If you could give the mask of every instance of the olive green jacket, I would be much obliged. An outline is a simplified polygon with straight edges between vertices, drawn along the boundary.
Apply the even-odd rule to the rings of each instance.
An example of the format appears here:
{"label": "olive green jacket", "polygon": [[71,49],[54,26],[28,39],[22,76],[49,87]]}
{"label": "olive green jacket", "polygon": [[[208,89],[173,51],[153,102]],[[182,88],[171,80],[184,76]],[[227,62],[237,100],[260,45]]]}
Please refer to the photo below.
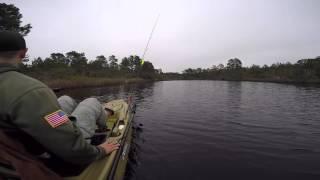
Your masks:
{"label": "olive green jacket", "polygon": [[[88,144],[83,137],[78,127],[71,120],[57,127],[53,128],[44,117],[60,109],[56,96],[48,87],[39,81],[19,73],[14,66],[6,64],[0,64],[0,130],[20,131],[31,136],[31,141],[35,140],[37,143],[42,145],[46,151],[59,157],[68,162],[75,164],[87,164],[106,155],[102,148]],[[28,146],[34,143],[22,142]]]}

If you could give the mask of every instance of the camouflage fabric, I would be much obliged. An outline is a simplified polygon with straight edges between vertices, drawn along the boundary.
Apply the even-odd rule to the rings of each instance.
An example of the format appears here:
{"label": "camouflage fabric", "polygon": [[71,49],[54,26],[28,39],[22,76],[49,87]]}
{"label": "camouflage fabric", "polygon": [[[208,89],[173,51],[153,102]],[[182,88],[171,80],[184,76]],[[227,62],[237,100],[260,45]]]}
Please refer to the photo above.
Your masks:
{"label": "camouflage fabric", "polygon": [[[32,137],[29,141],[34,141],[42,145],[46,151],[55,155],[70,163],[77,164],[87,164],[106,155],[105,152],[99,147],[94,146],[85,141],[81,131],[73,121],[69,120],[54,128],[48,123],[45,117],[50,114],[59,111],[60,109],[56,96],[48,87],[39,81],[19,73],[14,66],[7,64],[0,64],[0,128],[6,131],[20,132]],[[23,142],[27,146],[35,143],[33,142]]]}
{"label": "camouflage fabric", "polygon": [[62,110],[66,112],[76,119],[76,123],[81,131],[83,135],[85,138],[89,138],[93,136],[98,126],[103,128],[106,127],[106,123],[107,115],[100,102],[95,98],[88,98],[77,104],[75,100],[68,96],[65,95],[60,97],[57,99]]}

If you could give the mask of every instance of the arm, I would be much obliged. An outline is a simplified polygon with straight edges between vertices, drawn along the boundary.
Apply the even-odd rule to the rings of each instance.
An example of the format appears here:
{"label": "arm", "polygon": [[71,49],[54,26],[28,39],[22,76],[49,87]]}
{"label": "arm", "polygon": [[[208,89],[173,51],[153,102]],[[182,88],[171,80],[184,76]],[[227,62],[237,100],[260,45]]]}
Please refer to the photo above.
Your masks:
{"label": "arm", "polygon": [[55,95],[49,88],[44,87],[32,90],[17,99],[11,106],[11,112],[13,123],[19,128],[30,135],[50,152],[71,163],[78,164],[87,164],[106,155],[106,151],[100,147],[93,146],[85,141],[78,127],[73,123],[70,120],[54,128],[50,125],[44,117],[49,114],[54,112],[60,109]]}

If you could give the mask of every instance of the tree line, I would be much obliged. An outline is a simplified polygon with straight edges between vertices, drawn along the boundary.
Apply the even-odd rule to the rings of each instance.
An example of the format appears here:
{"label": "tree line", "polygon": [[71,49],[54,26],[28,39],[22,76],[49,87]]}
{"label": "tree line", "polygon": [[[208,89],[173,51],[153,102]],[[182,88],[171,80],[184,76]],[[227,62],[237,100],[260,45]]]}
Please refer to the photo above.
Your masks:
{"label": "tree line", "polygon": [[[64,54],[59,52],[55,53],[51,53],[49,57],[44,58],[38,57],[28,63],[21,64],[21,70],[30,75],[35,76],[38,78],[46,79],[55,78],[62,78],[70,76],[76,76],[109,77],[140,77],[146,79],[154,79],[156,75],[156,71],[152,63],[148,61],[143,62],[139,56],[133,55],[124,58],[119,62],[118,58],[114,55],[109,56],[108,58],[103,55],[99,55],[94,59],[89,61],[83,52],[71,51]],[[0,3],[0,30],[14,31],[19,33],[25,37],[30,32],[32,28],[31,24],[22,25],[22,15],[20,12],[19,8],[12,4]],[[31,60],[25,59],[25,63]]]}
{"label": "tree line", "polygon": [[[243,67],[241,60],[237,58],[229,59],[226,64],[213,65],[211,68],[190,68],[186,69],[181,73],[162,73],[161,70],[155,70],[151,62],[145,61],[142,65],[140,56],[132,55],[124,58],[119,61],[117,57],[112,55],[107,58],[103,55],[99,55],[94,59],[89,61],[83,52],[70,51],[66,53],[52,53],[49,57],[43,58],[39,57],[35,59],[31,63],[25,63],[22,67],[23,71],[39,78],[62,78],[76,75],[98,77],[141,77],[147,79],[161,79],[165,80],[182,79],[200,79],[223,80],[237,80],[287,82],[320,82],[320,57],[299,60],[295,63],[276,63],[269,66],[267,65],[262,66],[256,65],[249,67]],[[16,31],[25,36],[29,33],[32,27],[30,24],[22,25],[22,15],[17,7],[12,4],[0,3],[0,30]]]}
{"label": "tree line", "polygon": [[312,82],[316,83],[320,82],[320,55],[319,57],[307,59],[303,59],[299,60],[295,63],[275,63],[269,66],[267,65],[260,66],[258,65],[253,65],[250,67],[243,67],[241,59],[235,58],[228,60],[226,65],[221,64],[217,65],[214,65],[210,68],[198,68],[194,69],[190,68],[184,70],[182,74],[167,74],[172,78],[174,77],[180,79],[201,79],[224,80],[233,80],[240,81],[238,80],[259,81],[288,82]]}
{"label": "tree line", "polygon": [[[63,78],[69,76],[77,76],[75,75],[94,77],[124,77],[128,78],[133,77],[140,77],[146,79],[154,79],[158,71],[154,69],[154,67],[152,63],[148,61],[143,61],[139,56],[135,55],[124,57],[120,62],[114,54],[108,57],[106,57],[103,55],[96,56],[96,58],[89,61],[83,52],[71,51],[64,54],[62,53],[51,53],[50,57],[43,58],[39,57],[34,59],[31,63],[24,63],[21,67],[22,71],[33,76],[36,76],[40,78]],[[25,61],[29,61],[27,58]]]}

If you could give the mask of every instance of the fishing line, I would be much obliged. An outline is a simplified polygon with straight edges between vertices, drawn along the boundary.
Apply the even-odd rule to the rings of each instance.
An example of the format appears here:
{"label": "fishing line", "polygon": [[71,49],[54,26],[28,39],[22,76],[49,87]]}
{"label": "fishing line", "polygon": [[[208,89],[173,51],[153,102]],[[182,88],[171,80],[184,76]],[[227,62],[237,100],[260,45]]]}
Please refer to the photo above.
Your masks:
{"label": "fishing line", "polygon": [[155,29],[159,20],[160,14],[158,14],[158,15],[155,22],[151,32],[148,39],[146,46],[143,53],[142,58],[141,64],[143,65],[144,61],[144,58],[148,49],[149,45],[153,35]]}

